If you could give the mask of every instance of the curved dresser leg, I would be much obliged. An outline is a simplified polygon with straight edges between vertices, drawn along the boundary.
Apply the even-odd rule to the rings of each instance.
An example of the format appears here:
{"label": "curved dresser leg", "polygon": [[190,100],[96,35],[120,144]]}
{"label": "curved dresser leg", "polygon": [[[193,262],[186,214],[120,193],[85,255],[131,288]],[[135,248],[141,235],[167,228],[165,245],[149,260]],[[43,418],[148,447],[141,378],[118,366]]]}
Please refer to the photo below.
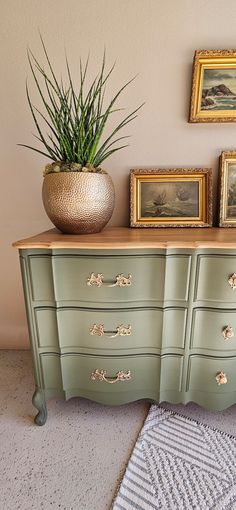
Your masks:
{"label": "curved dresser leg", "polygon": [[35,417],[34,421],[37,425],[41,426],[45,424],[47,417],[47,411],[44,393],[43,391],[37,388],[36,389],[32,398],[32,402],[33,404],[39,412],[38,413]]}

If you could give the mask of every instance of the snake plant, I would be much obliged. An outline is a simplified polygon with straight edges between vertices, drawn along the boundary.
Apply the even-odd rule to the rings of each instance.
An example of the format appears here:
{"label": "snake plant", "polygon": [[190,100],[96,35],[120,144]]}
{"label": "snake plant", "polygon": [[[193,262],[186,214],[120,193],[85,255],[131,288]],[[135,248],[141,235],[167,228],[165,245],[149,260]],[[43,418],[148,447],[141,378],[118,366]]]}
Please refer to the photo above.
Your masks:
{"label": "snake plant", "polygon": [[63,171],[102,171],[100,167],[104,160],[112,154],[128,145],[122,142],[129,136],[117,136],[120,130],[137,117],[137,112],[144,105],[141,105],[119,121],[108,136],[104,139],[104,130],[109,117],[122,109],[114,108],[117,100],[126,87],[132,82],[134,77],[123,85],[104,108],[104,101],[106,84],[114,69],[114,65],[106,72],[105,52],[104,51],[100,71],[87,87],[87,75],[89,60],[88,58],[84,66],[80,58],[78,92],[73,82],[70,68],[67,57],[65,57],[67,86],[62,80],[57,78],[43,40],[40,35],[45,59],[46,69],[41,65],[32,52],[28,49],[28,61],[35,84],[43,106],[42,112],[32,104],[27,81],[26,86],[27,99],[37,132],[34,136],[42,145],[43,149],[23,144],[19,144],[52,159],[53,163],[46,166],[45,173]]}

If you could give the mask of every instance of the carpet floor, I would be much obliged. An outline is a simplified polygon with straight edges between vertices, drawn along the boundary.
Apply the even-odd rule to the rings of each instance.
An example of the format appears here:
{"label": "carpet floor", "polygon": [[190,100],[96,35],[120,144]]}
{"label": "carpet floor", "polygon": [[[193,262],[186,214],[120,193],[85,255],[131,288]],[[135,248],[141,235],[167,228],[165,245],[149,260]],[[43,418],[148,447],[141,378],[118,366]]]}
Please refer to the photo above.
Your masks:
{"label": "carpet floor", "polygon": [[[117,407],[103,406],[84,399],[72,399],[68,401],[53,399],[48,402],[48,419],[44,427],[38,427],[32,422],[36,411],[31,403],[34,386],[32,370],[31,355],[29,351],[0,351],[0,510],[109,510],[140,430],[150,407],[145,401]],[[220,413],[207,411],[193,404],[173,406],[165,403],[165,407],[198,420],[204,423],[236,436],[236,405]]]}

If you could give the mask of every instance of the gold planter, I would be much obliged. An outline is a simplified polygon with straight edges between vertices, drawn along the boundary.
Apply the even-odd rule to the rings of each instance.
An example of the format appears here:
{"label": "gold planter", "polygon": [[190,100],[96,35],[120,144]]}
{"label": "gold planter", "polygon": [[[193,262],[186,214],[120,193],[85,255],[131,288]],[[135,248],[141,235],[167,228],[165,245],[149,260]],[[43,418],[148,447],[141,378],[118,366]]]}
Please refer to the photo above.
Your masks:
{"label": "gold planter", "polygon": [[47,174],[44,178],[42,193],[43,202],[47,215],[55,226],[64,233],[76,234],[91,233],[95,233],[101,231],[111,217],[113,212],[115,197],[114,186],[111,177],[107,174],[99,173],[67,172],[53,173]]}

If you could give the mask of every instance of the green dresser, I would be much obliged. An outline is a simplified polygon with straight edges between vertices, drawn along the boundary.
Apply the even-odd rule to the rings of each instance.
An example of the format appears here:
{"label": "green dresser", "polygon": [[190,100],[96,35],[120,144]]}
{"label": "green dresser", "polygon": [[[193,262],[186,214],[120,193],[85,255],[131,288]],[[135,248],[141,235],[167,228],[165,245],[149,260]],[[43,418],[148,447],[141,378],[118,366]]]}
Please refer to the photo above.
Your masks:
{"label": "green dresser", "polygon": [[33,397],[33,402],[38,411],[35,421],[38,425],[43,425],[47,419],[46,399],[53,396],[60,396],[66,399],[77,396],[85,397],[103,404],[121,404],[140,399],[147,399],[158,402],[186,403],[192,401],[211,409],[220,410],[236,402],[236,235],[232,229],[134,229],[119,227],[105,230],[99,234],[75,236],[61,234],[54,229],[14,244],[19,250],[30,338],[33,356],[36,388]]}

